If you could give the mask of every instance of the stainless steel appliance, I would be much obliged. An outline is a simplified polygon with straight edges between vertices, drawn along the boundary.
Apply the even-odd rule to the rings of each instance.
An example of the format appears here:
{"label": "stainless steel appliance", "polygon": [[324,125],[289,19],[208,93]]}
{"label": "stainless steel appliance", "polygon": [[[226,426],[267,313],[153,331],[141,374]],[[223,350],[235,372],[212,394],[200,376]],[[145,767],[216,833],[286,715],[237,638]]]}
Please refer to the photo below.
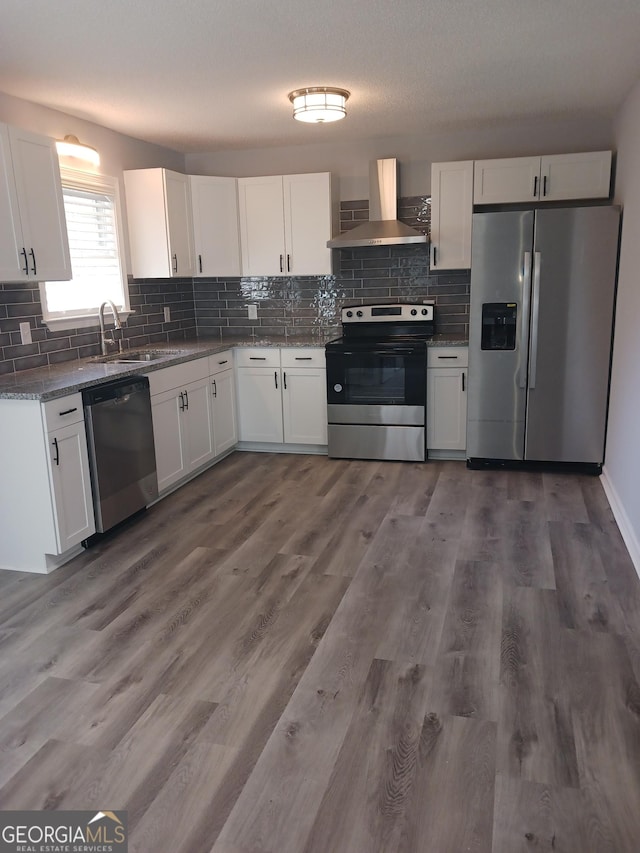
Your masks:
{"label": "stainless steel appliance", "polygon": [[467,454],[470,467],[501,462],[573,463],[593,473],[600,473],[603,461],[610,367],[620,214],[617,206],[592,207],[477,213],[473,215],[468,401]]}
{"label": "stainless steel appliance", "polygon": [[146,377],[134,375],[83,391],[83,398],[96,526],[98,532],[103,533],[153,501],[158,495],[149,383]]}
{"label": "stainless steel appliance", "polygon": [[427,243],[427,236],[397,219],[397,199],[398,167],[396,159],[389,158],[369,162],[369,220],[343,233],[327,242],[329,248],[343,248]]}
{"label": "stainless steel appliance", "polygon": [[420,303],[353,306],[342,309],[343,338],[326,344],[328,419],[328,453],[329,457],[424,461],[426,457],[425,425],[426,419],[426,340],[433,332],[434,305]]}

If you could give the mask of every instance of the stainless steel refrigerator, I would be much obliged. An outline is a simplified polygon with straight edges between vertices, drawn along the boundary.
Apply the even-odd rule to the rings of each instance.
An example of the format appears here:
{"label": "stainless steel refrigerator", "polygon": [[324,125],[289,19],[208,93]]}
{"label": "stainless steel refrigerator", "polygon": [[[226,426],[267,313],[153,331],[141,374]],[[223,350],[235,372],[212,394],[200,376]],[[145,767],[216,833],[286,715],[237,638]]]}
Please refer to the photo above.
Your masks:
{"label": "stainless steel refrigerator", "polygon": [[467,456],[470,467],[506,461],[573,463],[597,474],[603,464],[610,369],[620,216],[617,206],[595,206],[591,207],[476,213],[473,218],[468,393]]}

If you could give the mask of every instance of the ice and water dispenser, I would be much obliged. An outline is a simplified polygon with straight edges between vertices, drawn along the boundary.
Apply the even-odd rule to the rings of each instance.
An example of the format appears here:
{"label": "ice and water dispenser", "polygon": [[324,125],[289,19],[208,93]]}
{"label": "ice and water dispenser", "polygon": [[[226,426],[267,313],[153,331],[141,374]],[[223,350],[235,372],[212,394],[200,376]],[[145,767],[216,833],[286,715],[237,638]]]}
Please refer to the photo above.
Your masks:
{"label": "ice and water dispenser", "polygon": [[517,307],[516,303],[483,303],[482,308],[482,323],[481,350],[515,350],[516,344],[516,333]]}

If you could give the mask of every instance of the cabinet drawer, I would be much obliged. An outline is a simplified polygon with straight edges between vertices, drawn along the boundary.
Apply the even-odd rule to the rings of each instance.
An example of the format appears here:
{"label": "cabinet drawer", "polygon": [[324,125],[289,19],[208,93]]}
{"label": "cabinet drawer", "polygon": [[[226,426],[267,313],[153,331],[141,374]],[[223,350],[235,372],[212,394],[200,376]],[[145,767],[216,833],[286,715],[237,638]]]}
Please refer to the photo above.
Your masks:
{"label": "cabinet drawer", "polygon": [[81,392],[49,401],[42,404],[42,409],[46,432],[54,430],[66,425],[76,423],[84,420],[82,397]]}
{"label": "cabinet drawer", "polygon": [[468,347],[463,346],[441,347],[429,347],[427,351],[427,366],[431,368],[436,367],[466,367],[468,364]]}
{"label": "cabinet drawer", "polygon": [[209,364],[208,357],[205,357],[154,371],[148,374],[151,396],[173,389],[181,387],[189,383],[209,377]]}
{"label": "cabinet drawer", "polygon": [[232,369],[234,364],[234,357],[233,350],[225,350],[225,351],[209,356],[209,375],[213,376],[225,370]]}
{"label": "cabinet drawer", "polygon": [[299,347],[297,348],[285,348],[281,349],[281,363],[283,368],[304,367],[314,367],[325,368],[325,352],[324,348],[318,347]]}
{"label": "cabinet drawer", "polygon": [[238,348],[236,351],[236,363],[238,367],[280,367],[280,350],[276,347],[258,347],[254,348]]}

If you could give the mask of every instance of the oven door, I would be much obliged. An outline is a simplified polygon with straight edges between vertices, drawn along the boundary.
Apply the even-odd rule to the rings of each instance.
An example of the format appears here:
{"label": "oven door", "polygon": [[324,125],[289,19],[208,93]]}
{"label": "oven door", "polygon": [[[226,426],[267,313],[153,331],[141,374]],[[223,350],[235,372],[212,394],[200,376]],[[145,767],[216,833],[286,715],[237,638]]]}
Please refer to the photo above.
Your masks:
{"label": "oven door", "polygon": [[327,349],[326,356],[327,380],[327,400],[329,405],[390,407],[401,406],[413,406],[424,407],[426,402],[426,349],[421,347],[405,347],[379,348],[374,345],[366,349],[359,348],[336,350]]}

